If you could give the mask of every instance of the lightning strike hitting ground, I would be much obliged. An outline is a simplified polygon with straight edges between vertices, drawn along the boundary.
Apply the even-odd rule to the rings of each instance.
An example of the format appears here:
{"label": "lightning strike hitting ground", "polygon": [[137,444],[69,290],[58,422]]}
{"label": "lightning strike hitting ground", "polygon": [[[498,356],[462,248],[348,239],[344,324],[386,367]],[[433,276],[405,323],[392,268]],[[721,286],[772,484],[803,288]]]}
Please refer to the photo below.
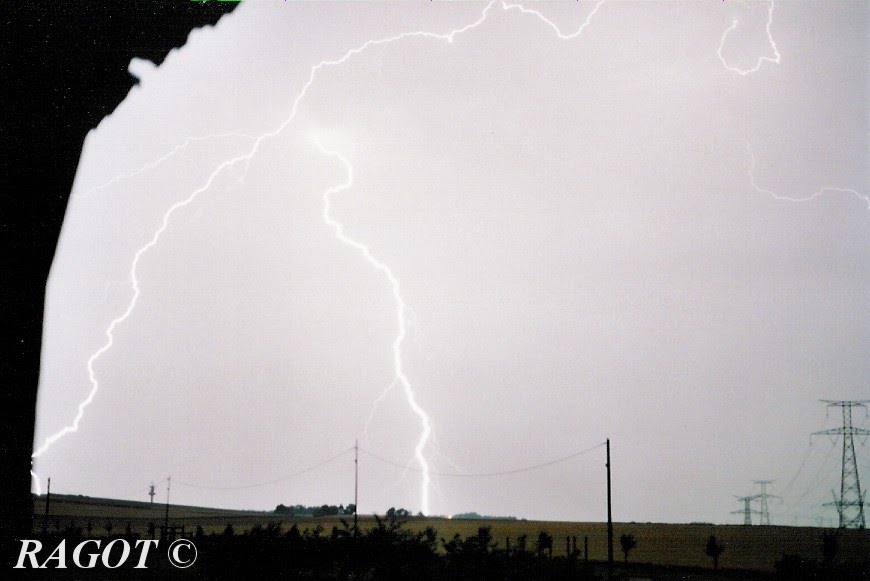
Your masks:
{"label": "lightning strike hitting ground", "polygon": [[41,484],[39,478],[33,470],[30,470],[30,474],[32,478],[34,485],[34,491],[36,495],[41,495]]}
{"label": "lightning strike hitting ground", "polygon": [[[255,137],[236,132],[200,137],[191,137],[168,153],[131,173],[118,176],[82,194],[89,195],[160,165],[195,141],[233,136],[251,139],[253,143],[246,153],[226,160],[217,165],[203,185],[183,199],[170,206],[150,240],[135,253],[129,272],[129,282],[133,292],[125,310],[111,321],[105,332],[106,342],[88,358],[87,367],[91,388],[86,397],[79,405],[72,423],[46,438],[42,445],[33,453],[33,459],[41,456],[63,437],[78,430],[86,408],[93,400],[99,389],[95,364],[114,345],[114,332],[134,311],[141,291],[138,273],[140,259],[156,245],[176,212],[194,202],[199,195],[208,190],[225,170],[242,163],[244,176],[263,142],[282,133],[295,119],[300,105],[320,72],[326,68],[339,66],[370,48],[412,38],[423,38],[453,43],[457,36],[476,28],[486,21],[496,0],[487,4],[474,22],[445,33],[412,31],[385,38],[368,41],[333,60],[324,60],[311,67],[308,77],[294,99],[288,116],[274,129]],[[417,402],[414,391],[402,365],[402,348],[407,329],[407,308],[401,296],[399,283],[388,266],[376,259],[365,245],[345,235],[341,224],[329,213],[331,196],[353,186],[353,168],[347,159],[337,152],[327,150],[318,142],[320,152],[340,161],[345,167],[348,176],[345,182],[324,192],[323,219],[331,228],[339,241],[357,250],[375,268],[384,274],[390,284],[396,304],[398,331],[392,345],[396,381],[401,385],[410,407],[421,423],[421,433],[415,448],[415,457],[422,471],[421,502],[423,513],[429,513],[431,475],[424,451],[433,433],[430,418]],[[727,70],[745,76],[758,71],[764,62],[779,64],[781,57],[771,33],[774,3],[770,1],[766,29],[769,43],[774,56],[761,56],[753,68],[743,69],[729,65],[722,54],[729,35],[739,24],[736,20],[722,34],[717,53],[722,64]],[[581,35],[606,0],[598,0],[576,32],[566,35],[551,21],[536,10],[501,1],[503,11],[514,11],[535,17],[551,28],[561,40],[570,40]],[[828,191],[852,193],[867,202],[870,210],[870,198],[850,189],[826,187],[806,198],[789,198],[759,187],[754,178],[755,160],[750,149],[750,178],[753,188],[777,199],[798,202],[808,201]],[[38,475],[32,471],[36,491],[41,490]]]}
{"label": "lightning strike hitting ground", "polygon": [[866,195],[852,189],[832,186],[826,186],[807,196],[798,198],[780,195],[757,184],[755,177],[756,161],[749,141],[745,141],[749,158],[749,172],[750,182],[753,188],[760,193],[766,194],[777,200],[797,203],[808,202],[827,193],[846,193],[851,194],[857,197],[867,204],[867,209],[870,210],[870,195]]}
{"label": "lightning strike hitting ground", "polygon": [[718,57],[724,67],[728,70],[744,76],[757,72],[765,61],[780,65],[781,57],[776,44],[772,36],[771,29],[774,7],[774,0],[769,1],[768,18],[766,26],[766,31],[769,44],[772,49],[774,56],[772,57],[765,56],[759,57],[755,66],[749,69],[744,69],[734,66],[729,66],[722,53],[728,36],[739,24],[739,20],[733,20],[731,26],[723,32],[717,52]]}
{"label": "lightning strike hitting ground", "polygon": [[[286,119],[273,130],[259,135],[247,153],[227,160],[217,166],[203,185],[184,199],[175,203],[165,212],[160,226],[149,241],[135,253],[130,269],[130,282],[133,292],[131,299],[126,308],[120,315],[111,321],[105,333],[107,338],[105,343],[88,358],[87,367],[91,388],[84,400],[79,403],[73,422],[47,437],[41,446],[33,453],[32,458],[37,458],[50,449],[52,445],[65,436],[78,430],[86,408],[90,405],[100,388],[94,368],[96,361],[114,345],[114,330],[128,318],[135,308],[140,294],[138,267],[141,257],[157,244],[161,235],[166,229],[172,216],[176,211],[189,205],[203,192],[209,189],[219,175],[226,169],[243,162],[246,170],[263,142],[280,134],[295,118],[300,104],[322,69],[340,65],[371,47],[393,43],[408,38],[428,38],[452,43],[456,36],[479,26],[486,20],[489,11],[495,2],[494,0],[485,7],[477,20],[460,28],[444,33],[436,33],[425,31],[415,31],[403,33],[388,38],[371,40],[344,53],[340,58],[333,60],[324,60],[311,67],[308,78],[293,101],[290,113]],[[425,486],[422,505],[428,509],[428,468],[424,457],[423,462],[427,469],[424,479]],[[399,346],[404,338],[405,323],[402,315],[401,336],[397,342]],[[425,441],[432,430],[427,421],[424,427]],[[171,152],[151,164],[152,167],[172,156]],[[407,394],[413,394],[409,383],[403,383]],[[412,409],[420,407],[411,399]],[[144,167],[133,174],[145,171]]]}
{"label": "lightning strike hitting ground", "polygon": [[[99,385],[94,368],[95,362],[114,345],[114,332],[117,326],[126,320],[134,310],[141,292],[138,277],[138,265],[143,255],[157,244],[162,234],[167,228],[172,215],[178,210],[192,203],[199,195],[210,187],[222,170],[242,160],[242,156],[221,163],[210,176],[204,185],[197,189],[186,198],[173,204],[164,214],[160,227],[155,231],[150,240],[135,253],[130,270],[130,281],[133,291],[132,297],[125,310],[117,317],[111,321],[105,332],[107,340],[101,347],[90,356],[87,363],[88,374],[91,385],[91,389],[85,399],[79,403],[77,411],[72,423],[48,437],[42,445],[33,453],[32,457],[36,458],[43,454],[56,442],[66,435],[77,431],[85,409],[93,400],[99,389]],[[257,140],[258,147],[261,140]],[[255,150],[249,154],[254,155]]]}
{"label": "lightning strike hitting ground", "polygon": [[430,514],[429,499],[429,490],[431,481],[429,463],[423,453],[432,431],[430,417],[417,402],[414,391],[403,367],[402,348],[407,332],[405,312],[406,308],[398,280],[388,265],[376,258],[366,245],[346,235],[342,224],[330,214],[332,195],[352,187],[354,180],[353,168],[349,160],[337,152],[324,148],[320,142],[315,140],[316,145],[321,152],[340,161],[345,167],[347,177],[345,182],[327,189],[323,195],[323,209],[322,216],[325,223],[330,226],[338,240],[356,250],[377,270],[383,273],[389,282],[396,305],[396,310],[398,330],[392,344],[392,349],[395,379],[401,386],[411,408],[420,421],[422,431],[415,447],[415,457],[422,471],[421,497],[421,511],[425,514]]}

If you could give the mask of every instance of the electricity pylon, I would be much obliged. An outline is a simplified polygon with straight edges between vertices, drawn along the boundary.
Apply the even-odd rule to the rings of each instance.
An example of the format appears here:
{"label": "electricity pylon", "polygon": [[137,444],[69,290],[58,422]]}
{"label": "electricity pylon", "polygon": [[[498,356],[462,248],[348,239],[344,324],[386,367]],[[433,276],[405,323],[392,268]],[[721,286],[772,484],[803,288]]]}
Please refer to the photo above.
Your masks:
{"label": "electricity pylon", "polygon": [[861,407],[866,409],[866,405],[870,400],[819,400],[831,407],[841,407],[843,425],[838,428],[815,432],[811,435],[824,435],[843,436],[842,464],[841,469],[841,488],[839,500],[834,493],[834,503],[825,503],[825,506],[836,506],[839,517],[839,528],[865,528],[864,504],[864,495],[861,490],[853,436],[870,436],[870,430],[853,427],[852,422],[852,407]]}
{"label": "electricity pylon", "polygon": [[760,501],[760,509],[758,513],[760,517],[760,525],[770,525],[770,519],[768,503],[768,498],[774,498],[782,500],[782,497],[767,493],[767,485],[775,481],[772,480],[754,480],[753,483],[760,485],[760,493],[754,496]]}
{"label": "electricity pylon", "polygon": [[741,510],[731,511],[732,514],[744,514],[744,522],[743,524],[747,526],[752,524],[751,519],[751,514],[760,514],[760,511],[752,510],[751,507],[751,502],[760,498],[760,495],[744,496],[742,497],[734,495],[736,499],[742,501],[745,507]]}

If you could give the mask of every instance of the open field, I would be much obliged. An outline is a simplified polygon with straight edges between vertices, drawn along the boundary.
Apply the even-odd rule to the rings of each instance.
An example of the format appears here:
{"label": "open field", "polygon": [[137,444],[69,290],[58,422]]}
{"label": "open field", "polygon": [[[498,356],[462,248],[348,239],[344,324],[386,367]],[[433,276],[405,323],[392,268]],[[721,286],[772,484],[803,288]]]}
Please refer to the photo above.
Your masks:
{"label": "open field", "polygon": [[[640,523],[614,523],[614,553],[617,560],[622,560],[618,536],[630,532],[637,540],[637,546],[630,554],[630,561],[667,565],[710,567],[712,561],[703,553],[707,538],[713,534],[726,549],[720,560],[720,567],[772,571],[776,560],[788,553],[821,561],[822,535],[832,529],[805,527]],[[458,534],[463,538],[476,533],[479,527],[491,526],[493,540],[504,548],[507,537],[515,548],[519,535],[528,535],[527,547],[532,550],[537,533],[546,530],[553,538],[553,556],[565,555],[566,537],[577,536],[577,548],[582,552],[584,537],[588,537],[589,559],[601,561],[606,559],[606,523],[553,522],[516,520],[467,520],[413,517],[404,525],[411,530],[422,530],[430,526],[436,529],[439,537],[449,539]],[[140,502],[52,494],[48,531],[60,530],[73,526],[85,529],[89,521],[92,526],[91,536],[107,535],[106,523],[111,522],[113,535],[123,532],[129,524],[132,532],[148,537],[149,522],[159,527],[164,521],[165,505]],[[322,527],[327,535],[334,526],[342,527],[339,517],[294,517],[263,512],[169,505],[169,525],[184,526],[187,533],[201,526],[206,534],[219,533],[230,523],[238,535],[255,526],[278,522],[286,529],[296,523],[301,531]],[[842,530],[839,536],[838,561],[862,561],[870,573],[870,530]],[[44,497],[34,500],[34,526],[38,531],[43,525]],[[361,528],[368,529],[376,524],[373,515],[360,515]]]}

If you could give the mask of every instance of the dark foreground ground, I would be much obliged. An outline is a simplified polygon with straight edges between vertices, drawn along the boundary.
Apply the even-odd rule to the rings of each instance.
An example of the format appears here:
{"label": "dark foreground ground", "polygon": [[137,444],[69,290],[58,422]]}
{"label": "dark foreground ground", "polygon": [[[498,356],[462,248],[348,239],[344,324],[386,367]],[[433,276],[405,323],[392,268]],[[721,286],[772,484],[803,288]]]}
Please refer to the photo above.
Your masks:
{"label": "dark foreground ground", "polygon": [[[170,506],[167,520],[165,506],[138,502],[53,495],[48,520],[44,516],[44,499],[36,499],[32,539],[42,541],[43,549],[35,555],[37,564],[47,564],[46,570],[32,571],[40,579],[307,579],[518,580],[607,579],[606,526],[602,523],[463,520],[361,516],[356,528],[351,517],[295,517],[262,512]],[[634,523],[615,523],[613,579],[630,580],[803,580],[870,580],[870,531],[840,531],[798,527],[760,527]],[[90,554],[100,554],[109,542],[116,541],[107,558],[110,566],[120,561],[125,543],[132,548],[126,563],[111,570],[97,556],[94,568],[82,570],[72,561],[73,548],[88,539],[78,561],[86,565]],[[175,539],[188,539],[196,546],[197,560],[187,569],[170,564],[169,545]],[[723,548],[718,571],[704,549],[711,534]],[[637,542],[626,563],[618,540],[622,534],[632,534]],[[45,561],[64,538],[66,570],[56,568],[60,557]],[[144,562],[140,563],[142,540],[156,539]],[[184,547],[178,555],[186,561],[189,549]]]}

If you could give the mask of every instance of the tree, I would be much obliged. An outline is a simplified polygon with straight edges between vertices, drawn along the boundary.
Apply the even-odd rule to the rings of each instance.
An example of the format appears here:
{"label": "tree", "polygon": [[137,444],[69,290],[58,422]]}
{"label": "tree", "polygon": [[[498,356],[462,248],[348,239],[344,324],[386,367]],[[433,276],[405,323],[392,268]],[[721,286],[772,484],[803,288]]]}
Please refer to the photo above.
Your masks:
{"label": "tree", "polygon": [[521,551],[525,551],[527,547],[527,540],[528,536],[526,534],[522,534],[517,537],[517,546],[516,550]]}
{"label": "tree", "polygon": [[542,554],[545,550],[549,550],[549,556],[552,557],[553,537],[544,531],[540,531],[536,543],[536,549],[538,554]]}
{"label": "tree", "polygon": [[289,515],[293,515],[294,511],[293,507],[289,507],[282,504],[278,504],[274,511],[276,514]]}
{"label": "tree", "polygon": [[720,555],[724,552],[725,548],[722,544],[721,546],[714,535],[710,535],[707,541],[705,549],[705,553],[713,559],[714,565],[714,570],[718,570],[718,563]]}
{"label": "tree", "polygon": [[479,550],[483,553],[488,553],[490,549],[492,544],[492,540],[491,527],[487,526],[485,527],[479,527],[478,532],[476,537]]}
{"label": "tree", "polygon": [[637,543],[636,539],[633,534],[622,534],[620,537],[620,543],[622,550],[624,554],[624,562],[627,562],[628,555],[630,551],[636,547]]}

